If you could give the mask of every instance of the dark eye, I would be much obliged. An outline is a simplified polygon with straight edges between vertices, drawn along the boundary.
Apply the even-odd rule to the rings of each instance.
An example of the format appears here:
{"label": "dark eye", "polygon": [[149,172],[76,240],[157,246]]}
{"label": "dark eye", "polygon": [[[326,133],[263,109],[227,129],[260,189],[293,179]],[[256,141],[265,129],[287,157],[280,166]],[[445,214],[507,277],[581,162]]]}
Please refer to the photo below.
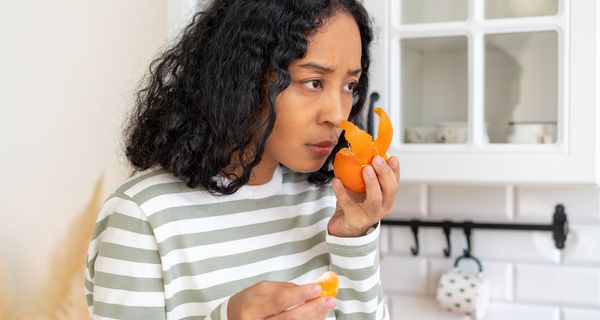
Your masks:
{"label": "dark eye", "polygon": [[350,82],[345,85],[344,90],[348,91],[349,92],[353,92],[355,89],[357,85],[357,82]]}
{"label": "dark eye", "polygon": [[316,89],[320,87],[321,87],[321,81],[319,80],[312,80],[305,82],[303,85],[309,89]]}

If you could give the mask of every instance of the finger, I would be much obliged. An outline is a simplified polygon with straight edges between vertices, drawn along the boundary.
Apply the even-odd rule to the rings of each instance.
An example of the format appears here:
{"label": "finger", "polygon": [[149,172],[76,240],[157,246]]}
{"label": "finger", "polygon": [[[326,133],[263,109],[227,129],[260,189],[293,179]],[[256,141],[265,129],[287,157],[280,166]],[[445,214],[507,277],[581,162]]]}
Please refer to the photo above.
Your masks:
{"label": "finger", "polygon": [[366,188],[366,198],[363,204],[364,209],[365,207],[367,213],[375,213],[375,214],[379,212],[382,204],[382,189],[378,177],[376,173],[371,165],[366,165],[363,169],[362,173]]}
{"label": "finger", "polygon": [[391,186],[395,186],[398,184],[398,180],[394,172],[392,167],[380,156],[375,156],[372,161],[372,165],[374,169],[383,191],[384,188]]}
{"label": "finger", "polygon": [[397,182],[398,181],[399,183],[400,177],[400,165],[399,160],[396,156],[392,156],[388,158],[387,162],[390,167],[394,173]]}
{"label": "finger", "polygon": [[309,300],[317,298],[321,293],[322,289],[320,285],[316,284],[308,284],[306,285],[296,285],[282,289],[281,291],[271,293],[261,296],[252,302],[253,306],[262,311],[260,315],[263,318],[271,315],[275,315],[285,311],[292,307],[303,303]]}
{"label": "finger", "polygon": [[359,209],[358,205],[350,195],[348,190],[344,187],[342,183],[338,178],[334,178],[333,183],[332,181],[334,193],[336,197],[338,203],[341,207],[344,212],[347,213],[353,212]]}
{"label": "finger", "polygon": [[335,298],[329,297],[324,297],[307,302],[289,310],[269,318],[267,318],[273,320],[296,319],[324,319],[335,307]]}
{"label": "finger", "polygon": [[398,180],[392,168],[385,161],[381,156],[377,156],[373,159],[372,163],[378,178],[382,193],[382,199],[381,206],[386,213],[391,209],[398,190]]}

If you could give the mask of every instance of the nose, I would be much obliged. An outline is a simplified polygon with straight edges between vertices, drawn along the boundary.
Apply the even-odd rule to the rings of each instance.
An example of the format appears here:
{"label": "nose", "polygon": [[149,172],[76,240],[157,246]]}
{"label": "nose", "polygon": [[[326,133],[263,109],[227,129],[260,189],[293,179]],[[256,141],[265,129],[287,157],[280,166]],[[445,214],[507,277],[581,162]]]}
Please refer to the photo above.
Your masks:
{"label": "nose", "polygon": [[352,102],[351,98],[345,97],[344,93],[340,92],[334,92],[337,90],[332,90],[329,92],[325,92],[322,96],[321,107],[318,119],[319,124],[325,124],[334,127],[338,127],[341,121],[347,119],[349,115],[352,106]]}

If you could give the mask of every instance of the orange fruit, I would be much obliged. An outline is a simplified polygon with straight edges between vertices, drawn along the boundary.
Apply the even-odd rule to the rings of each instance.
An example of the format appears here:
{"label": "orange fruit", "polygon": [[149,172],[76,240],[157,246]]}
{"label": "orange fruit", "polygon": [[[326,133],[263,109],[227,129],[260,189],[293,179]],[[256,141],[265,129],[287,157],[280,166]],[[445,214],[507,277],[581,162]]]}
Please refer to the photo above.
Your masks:
{"label": "orange fruit", "polygon": [[387,160],[387,151],[391,143],[393,132],[392,126],[388,116],[382,108],[375,108],[374,112],[380,117],[377,140],[372,141],[372,136],[346,120],[341,121],[340,126],[344,131],[344,135],[350,146],[349,148],[342,148],[336,155],[333,163],[334,173],[336,177],[340,179],[345,188],[355,192],[365,192],[366,188],[362,176],[362,168],[370,163],[373,157],[378,155]]}
{"label": "orange fruit", "polygon": [[316,281],[322,288],[321,296],[328,296],[335,297],[338,292],[338,288],[339,280],[337,274],[331,271],[327,271],[321,275]]}

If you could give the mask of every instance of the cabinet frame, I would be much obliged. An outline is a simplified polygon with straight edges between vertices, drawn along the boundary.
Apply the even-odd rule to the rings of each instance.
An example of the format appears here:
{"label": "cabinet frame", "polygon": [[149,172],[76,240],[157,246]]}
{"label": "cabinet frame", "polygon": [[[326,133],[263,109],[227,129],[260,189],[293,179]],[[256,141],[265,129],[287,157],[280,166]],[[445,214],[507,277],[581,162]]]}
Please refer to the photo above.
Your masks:
{"label": "cabinet frame", "polygon": [[[484,0],[470,0],[468,19],[463,21],[400,25],[400,0],[366,0],[365,5],[374,19],[377,40],[374,45],[371,91],[380,93],[381,100],[377,102],[388,111],[396,131],[390,152],[399,156],[402,168],[401,179],[408,182],[440,182],[518,184],[556,184],[597,185],[600,180],[597,163],[599,158],[598,99],[598,65],[600,46],[596,38],[600,35],[599,16],[599,4],[592,0],[559,1],[559,12],[555,16],[484,19]],[[485,143],[483,137],[485,102],[484,72],[485,60],[485,35],[527,33],[537,31],[553,31],[557,33],[558,49],[557,141],[553,144],[525,144]],[[391,88],[401,88],[401,39],[440,37],[446,36],[466,36],[468,41],[468,105],[468,131],[469,141],[465,144],[402,144],[403,134],[400,90],[392,92]]]}

